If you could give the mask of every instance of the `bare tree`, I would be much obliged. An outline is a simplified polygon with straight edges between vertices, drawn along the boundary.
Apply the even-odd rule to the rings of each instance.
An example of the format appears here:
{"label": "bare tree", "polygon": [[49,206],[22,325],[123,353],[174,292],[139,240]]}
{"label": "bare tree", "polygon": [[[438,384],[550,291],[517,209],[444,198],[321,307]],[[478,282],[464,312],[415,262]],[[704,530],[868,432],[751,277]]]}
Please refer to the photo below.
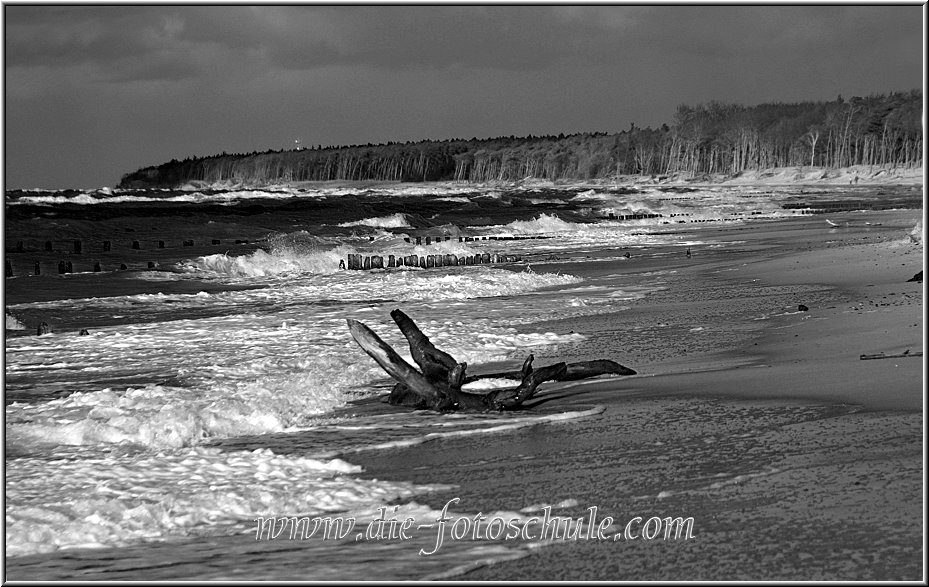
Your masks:
{"label": "bare tree", "polygon": [[811,146],[811,154],[810,165],[812,168],[814,164],[816,143],[818,142],[820,135],[819,129],[815,127],[810,127],[810,128],[804,136],[804,137]]}

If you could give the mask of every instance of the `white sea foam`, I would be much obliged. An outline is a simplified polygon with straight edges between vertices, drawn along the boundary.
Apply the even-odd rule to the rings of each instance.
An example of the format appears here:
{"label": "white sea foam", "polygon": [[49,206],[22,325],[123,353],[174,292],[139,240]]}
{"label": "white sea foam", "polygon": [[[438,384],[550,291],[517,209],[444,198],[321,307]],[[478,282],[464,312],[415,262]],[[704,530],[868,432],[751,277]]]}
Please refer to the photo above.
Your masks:
{"label": "white sea foam", "polygon": [[295,193],[287,192],[274,192],[258,190],[223,191],[211,193],[204,193],[199,191],[189,192],[178,192],[168,195],[152,191],[142,193],[152,195],[143,195],[139,193],[111,190],[112,191],[85,192],[69,195],[54,194],[32,195],[23,196],[7,203],[11,205],[31,204],[36,205],[57,205],[61,204],[82,205],[96,205],[105,204],[165,202],[182,203],[216,203],[233,204],[243,200],[252,199],[282,199],[294,197]]}
{"label": "white sea foam", "polygon": [[[340,261],[345,261],[351,253],[367,256],[378,255],[382,257],[386,266],[390,254],[398,258],[408,255],[426,256],[431,255],[445,255],[468,256],[491,251],[506,250],[500,243],[492,241],[481,241],[458,242],[457,238],[416,245],[390,233],[379,232],[364,239],[322,238],[296,233],[275,236],[270,239],[270,250],[259,249],[246,255],[232,255],[221,253],[187,260],[179,264],[180,271],[200,277],[248,278],[278,276],[292,276],[300,274],[345,274],[344,269],[340,269]],[[155,273],[152,277],[158,279],[179,278],[166,273]],[[350,274],[358,278],[366,278],[379,273]],[[415,269],[406,267],[402,270]]]}
{"label": "white sea foam", "polygon": [[[14,404],[7,407],[7,440],[12,446],[29,447],[45,443],[85,445],[126,442],[153,447],[192,446],[211,438],[282,431],[341,405],[355,396],[351,393],[385,377],[375,363],[367,360],[348,335],[344,319],[353,316],[363,319],[399,350],[406,346],[387,314],[396,304],[372,306],[369,301],[381,296],[396,296],[434,341],[459,359],[473,363],[503,360],[523,354],[525,349],[583,341],[581,334],[525,333],[506,325],[506,315],[532,320],[532,312],[511,312],[502,316],[466,304],[449,313],[447,309],[474,297],[524,294],[545,287],[576,284],[577,278],[551,274],[513,273],[481,267],[474,271],[451,275],[418,271],[384,273],[363,278],[355,271],[317,284],[319,277],[282,281],[275,287],[210,294],[151,294],[70,300],[74,311],[164,313],[171,321],[95,328],[91,336],[60,336],[19,338],[7,340],[7,377],[30,377],[55,390],[84,389],[94,381],[112,381],[111,388],[35,404]],[[233,315],[176,320],[176,315],[224,307],[237,308]],[[152,381],[183,381],[183,386],[167,383],[117,388],[117,381],[141,379]],[[370,304],[362,311],[318,302],[364,300]],[[56,301],[19,305],[33,309],[54,308]],[[553,299],[549,313],[562,312],[561,303]],[[278,309],[271,314],[263,310],[270,305]]]}
{"label": "white sea foam", "polygon": [[81,192],[74,195],[63,195],[55,192],[47,193],[42,190],[24,190],[27,194],[6,203],[11,206],[24,204],[41,205],[71,204],[88,205],[123,203],[163,202],[220,203],[231,204],[250,199],[280,200],[294,198],[307,198],[335,197],[345,195],[367,195],[377,197],[395,197],[431,195],[452,197],[476,192],[476,187],[468,184],[421,184],[386,183],[369,185],[355,182],[313,183],[252,188],[231,183],[207,184],[203,182],[193,182],[176,190],[153,189],[145,191],[110,189]]}
{"label": "white sea foam", "polygon": [[458,429],[430,432],[420,435],[380,442],[357,447],[345,452],[359,452],[373,450],[385,450],[418,445],[431,440],[480,435],[501,432],[508,432],[529,426],[533,426],[545,422],[559,422],[601,414],[606,409],[602,406],[590,406],[584,409],[550,414],[534,414],[527,416],[495,419],[489,420],[485,426],[477,427],[462,427]]}
{"label": "white sea foam", "polygon": [[25,330],[26,326],[15,317],[6,312],[5,319],[5,330]]}
{"label": "white sea foam", "polygon": [[580,227],[578,224],[565,221],[554,215],[542,214],[535,219],[528,221],[514,221],[504,227],[504,232],[508,229],[515,235],[560,233],[577,231]]}
{"label": "white sea foam", "polygon": [[[784,196],[791,192],[780,194],[776,188],[755,189],[744,187],[736,189],[729,187],[704,187],[671,192],[654,186],[639,186],[630,194],[627,189],[617,193],[609,190],[588,190],[577,194],[570,200],[576,203],[589,203],[594,216],[603,218],[611,215],[625,223],[640,226],[702,222],[736,222],[752,219],[786,217],[796,215],[800,211],[782,209],[781,204]],[[636,215],[658,215],[658,218],[622,218]]]}
{"label": "white sea foam", "polygon": [[270,253],[259,249],[247,255],[236,256],[220,253],[197,258],[180,264],[182,269],[189,272],[228,277],[254,277],[281,276],[304,273],[329,274],[339,271],[339,262],[355,249],[345,246],[309,253],[299,253],[285,250],[281,250]]}
{"label": "white sea foam", "polygon": [[[157,202],[234,204],[246,200],[271,200],[328,198],[349,195],[372,198],[423,196],[466,204],[490,200],[499,205],[509,205],[509,193],[494,190],[486,186],[453,182],[422,184],[346,182],[306,183],[258,188],[225,184],[207,185],[200,182],[178,190],[128,190],[108,189],[80,192],[72,195],[36,190],[25,190],[23,195],[6,203],[11,206],[28,204],[39,205],[71,204],[84,205]],[[579,184],[558,186],[565,195],[574,194],[565,201],[590,205],[591,214],[596,217],[650,214],[661,214],[661,218],[626,221],[644,225],[671,222],[739,221],[747,219],[785,217],[801,213],[797,210],[786,210],[781,207],[786,198],[796,196],[798,188],[786,186],[702,186],[674,188],[667,186],[642,185],[618,189],[604,186],[593,188]],[[402,214],[371,218],[351,225],[386,226],[378,223],[401,222]],[[833,196],[842,188],[834,186],[826,190],[804,188],[805,197],[816,199],[824,194]],[[511,185],[506,188],[512,192],[531,193],[547,182],[537,182],[524,185]],[[553,198],[531,198],[529,202],[539,205],[563,202]]]}
{"label": "white sea foam", "polygon": [[407,215],[402,213],[396,213],[389,216],[372,218],[368,218],[356,221],[343,223],[339,224],[340,227],[367,226],[386,228],[412,228]]}
{"label": "white sea foam", "polygon": [[210,529],[222,532],[221,527],[252,522],[255,518],[282,515],[320,515],[332,512],[368,511],[391,500],[431,491],[433,487],[400,482],[366,480],[351,476],[361,468],[338,459],[326,460],[278,455],[269,450],[223,452],[218,449],[201,447],[155,454],[123,450],[107,453],[63,452],[58,459],[16,458],[7,460],[6,523],[6,554],[14,556],[78,547],[117,546],[169,536],[183,536]]}

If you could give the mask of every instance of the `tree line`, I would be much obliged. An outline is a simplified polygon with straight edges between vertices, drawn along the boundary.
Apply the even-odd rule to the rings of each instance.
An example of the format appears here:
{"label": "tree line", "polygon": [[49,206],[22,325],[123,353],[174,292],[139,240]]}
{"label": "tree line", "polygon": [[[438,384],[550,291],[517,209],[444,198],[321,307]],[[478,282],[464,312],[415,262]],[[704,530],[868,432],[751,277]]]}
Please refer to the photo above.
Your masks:
{"label": "tree line", "polygon": [[588,180],[635,174],[662,175],[737,174],[744,171],[793,166],[844,167],[854,165],[889,167],[917,167],[922,163],[922,90],[822,102],[776,103],[747,106],[717,102],[677,108],[672,123],[655,128],[639,128],[632,124],[629,129],[618,133],[583,133],[540,136],[433,140],[416,142],[318,147],[314,149],[227,154],[174,160],[155,167],[149,167],[124,175],[118,187],[177,187],[190,182],[220,183],[225,182],[259,185],[301,181],[353,180],[401,181],[513,181],[529,178],[556,180]]}

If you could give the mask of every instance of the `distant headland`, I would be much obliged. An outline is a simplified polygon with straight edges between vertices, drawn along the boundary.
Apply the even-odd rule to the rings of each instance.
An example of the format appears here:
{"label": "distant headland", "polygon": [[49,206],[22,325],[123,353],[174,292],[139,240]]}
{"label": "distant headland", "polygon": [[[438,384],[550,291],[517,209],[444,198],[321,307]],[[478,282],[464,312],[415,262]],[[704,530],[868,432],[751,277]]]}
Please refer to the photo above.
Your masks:
{"label": "distant headland", "polygon": [[601,132],[540,136],[429,140],[415,142],[318,147],[307,149],[212,155],[171,161],[123,175],[118,188],[175,188],[193,184],[228,184],[262,186],[312,181],[375,181],[424,182],[428,181],[511,182],[525,179],[582,181],[605,180],[622,176],[731,176],[767,169],[809,166],[831,169],[865,166],[883,168],[914,168],[923,165],[922,90],[820,102],[776,103],[746,106],[716,102],[694,106],[679,105],[672,123],[655,128],[640,128],[632,124],[628,130],[612,134]]}

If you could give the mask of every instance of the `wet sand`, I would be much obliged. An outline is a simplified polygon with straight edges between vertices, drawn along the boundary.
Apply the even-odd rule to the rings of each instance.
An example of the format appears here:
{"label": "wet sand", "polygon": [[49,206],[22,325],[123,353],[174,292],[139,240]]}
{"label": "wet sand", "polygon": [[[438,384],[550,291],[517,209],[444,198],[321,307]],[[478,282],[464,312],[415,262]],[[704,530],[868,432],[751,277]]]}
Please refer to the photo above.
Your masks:
{"label": "wet sand", "polygon": [[723,229],[716,236],[746,242],[724,252],[694,251],[693,259],[682,259],[670,287],[615,314],[549,324],[590,335],[584,348],[562,349],[562,354],[609,356],[640,371],[636,377],[588,382],[543,393],[538,402],[602,404],[606,410],[598,416],[478,439],[442,440],[411,448],[354,457],[369,477],[458,485],[457,490],[428,496],[426,503],[437,508],[455,496],[466,511],[518,510],[528,504],[577,500],[563,515],[582,516],[591,505],[614,518],[620,529],[635,516],[694,517],[693,541],[571,541],[549,545],[525,558],[483,566],[458,578],[471,580],[923,580],[923,405],[924,359],[913,357],[861,361],[860,354],[923,351],[922,283],[906,283],[923,265],[923,248],[909,243],[906,234],[921,214],[912,211],[848,215],[859,227],[831,229],[819,218]]}

